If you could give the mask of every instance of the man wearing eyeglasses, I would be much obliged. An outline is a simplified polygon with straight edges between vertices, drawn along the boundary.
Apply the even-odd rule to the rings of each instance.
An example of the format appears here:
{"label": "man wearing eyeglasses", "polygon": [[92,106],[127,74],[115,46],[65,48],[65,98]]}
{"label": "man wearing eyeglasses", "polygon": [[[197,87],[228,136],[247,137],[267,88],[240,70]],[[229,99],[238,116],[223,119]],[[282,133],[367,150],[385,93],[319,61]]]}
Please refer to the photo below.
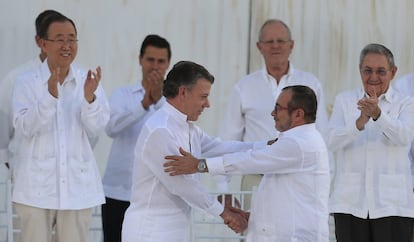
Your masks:
{"label": "man wearing eyeglasses", "polygon": [[77,31],[73,21],[63,15],[54,15],[42,21],[40,34],[40,46],[46,54],[47,58],[42,64],[20,76],[16,79],[12,102],[15,133],[11,145],[14,181],[13,203],[20,222],[22,242],[51,242],[53,232],[57,242],[88,242],[88,232],[91,219],[92,208],[105,202],[99,171],[92,151],[93,143],[103,130],[109,118],[109,106],[103,90],[100,84],[101,74],[100,66],[94,71],[81,70],[72,64],[77,54]]}
{"label": "man wearing eyeglasses", "polygon": [[391,241],[410,242],[412,235],[412,226],[414,215],[414,196],[412,190],[412,183],[408,153],[414,136],[414,100],[396,91],[390,84],[397,71],[392,52],[384,46],[379,44],[369,44],[362,49],[360,56],[359,68],[363,87],[338,94],[334,104],[327,137],[328,148],[336,153],[336,168],[330,200],[330,212],[334,214],[336,238],[338,242],[353,242],[357,241],[372,242],[387,242]]}
{"label": "man wearing eyeglasses", "polygon": [[279,139],[269,146],[263,148],[204,159],[205,169],[200,171],[197,167],[200,161],[192,155],[180,148],[180,152],[183,156],[173,155],[165,157],[169,161],[164,164],[165,171],[173,175],[189,174],[199,172],[208,172],[214,174],[265,174],[254,196],[250,213],[244,215],[248,219],[247,242],[277,241],[286,242],[296,241],[329,242],[328,219],[328,206],[329,184],[330,178],[328,152],[323,138],[315,126],[317,103],[315,94],[310,87],[297,85],[283,88],[271,113],[274,123],[272,127],[277,129],[281,133]]}
{"label": "man wearing eyeglasses", "polygon": [[[316,94],[318,101],[318,108],[316,120],[316,125],[318,130],[322,131],[326,128],[328,121],[322,86],[319,80],[312,74],[295,68],[289,59],[291,53],[294,47],[294,41],[290,29],[283,21],[276,19],[268,19],[261,27],[256,45],[264,60],[265,67],[244,77],[236,84],[228,101],[226,112],[219,132],[219,136],[224,139],[229,140],[254,141],[268,139],[278,136],[278,131],[272,128],[274,120],[268,115],[268,110],[270,110],[284,87],[291,85],[303,85],[311,87]],[[242,182],[241,189],[249,191],[254,187],[258,185],[262,176],[258,175],[247,175],[242,177]],[[246,196],[245,203],[245,209],[250,206],[250,198]],[[226,183],[222,181],[220,190],[224,190],[228,189]]]}

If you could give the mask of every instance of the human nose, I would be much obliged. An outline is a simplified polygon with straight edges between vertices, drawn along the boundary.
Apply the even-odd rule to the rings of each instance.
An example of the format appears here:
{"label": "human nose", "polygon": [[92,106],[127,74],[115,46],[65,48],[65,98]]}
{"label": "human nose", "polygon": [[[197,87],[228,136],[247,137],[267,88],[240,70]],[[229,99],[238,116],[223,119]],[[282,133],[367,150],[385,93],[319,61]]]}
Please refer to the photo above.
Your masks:
{"label": "human nose", "polygon": [[209,99],[206,99],[204,106],[204,107],[209,108],[210,106]]}

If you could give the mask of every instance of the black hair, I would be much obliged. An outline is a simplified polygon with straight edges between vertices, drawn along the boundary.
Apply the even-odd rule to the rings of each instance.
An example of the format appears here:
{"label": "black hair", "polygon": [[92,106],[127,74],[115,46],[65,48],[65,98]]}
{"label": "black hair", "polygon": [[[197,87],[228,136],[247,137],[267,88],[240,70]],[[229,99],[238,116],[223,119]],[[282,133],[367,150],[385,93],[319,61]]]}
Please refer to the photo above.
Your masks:
{"label": "black hair", "polygon": [[45,10],[38,15],[35,21],[35,23],[36,35],[40,37],[42,30],[43,25],[41,24],[49,17],[55,15],[62,15],[62,14],[54,10],[48,9],[50,10]]}
{"label": "black hair", "polygon": [[152,35],[147,35],[143,42],[142,42],[140,50],[140,57],[143,57],[147,46],[153,46],[159,48],[163,48],[167,49],[168,53],[168,60],[170,60],[172,55],[170,45],[168,41],[166,39],[154,34],[150,34]]}
{"label": "black hair", "polygon": [[50,15],[40,22],[39,28],[39,32],[38,36],[43,39],[48,39],[48,31],[51,24],[55,22],[70,22],[73,26],[75,30],[76,34],[78,32],[74,23],[71,19],[67,17],[62,14],[53,15],[55,14],[51,15]]}
{"label": "black hair", "polygon": [[178,91],[180,86],[184,86],[191,89],[196,83],[198,79],[203,78],[207,80],[212,84],[214,83],[214,76],[207,71],[204,67],[196,63],[189,61],[181,61],[176,63],[171,70],[167,75],[166,79],[164,82],[163,91],[163,95],[167,98],[172,98],[178,95]]}
{"label": "black hair", "polygon": [[288,104],[289,112],[290,113],[297,109],[301,109],[305,112],[304,118],[307,123],[311,123],[315,122],[316,118],[317,108],[317,99],[314,91],[310,87],[301,85],[296,85],[292,86],[283,87],[283,91],[287,90],[291,90],[292,94],[291,99]]}

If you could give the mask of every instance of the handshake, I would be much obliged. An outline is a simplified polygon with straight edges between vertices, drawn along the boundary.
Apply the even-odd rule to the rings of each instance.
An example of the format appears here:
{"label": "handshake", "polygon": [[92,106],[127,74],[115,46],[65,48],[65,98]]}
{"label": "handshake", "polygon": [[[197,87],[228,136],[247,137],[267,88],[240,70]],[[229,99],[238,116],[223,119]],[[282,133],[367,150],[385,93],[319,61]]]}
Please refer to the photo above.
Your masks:
{"label": "handshake", "polygon": [[232,199],[232,195],[227,194],[225,195],[220,195],[218,198],[219,202],[223,203],[222,198],[224,197],[225,201],[224,202],[224,210],[222,214],[220,215],[222,218],[225,224],[236,233],[240,233],[244,231],[247,227],[250,213],[246,212],[241,209],[240,208],[240,204],[239,202],[236,198],[233,207]]}

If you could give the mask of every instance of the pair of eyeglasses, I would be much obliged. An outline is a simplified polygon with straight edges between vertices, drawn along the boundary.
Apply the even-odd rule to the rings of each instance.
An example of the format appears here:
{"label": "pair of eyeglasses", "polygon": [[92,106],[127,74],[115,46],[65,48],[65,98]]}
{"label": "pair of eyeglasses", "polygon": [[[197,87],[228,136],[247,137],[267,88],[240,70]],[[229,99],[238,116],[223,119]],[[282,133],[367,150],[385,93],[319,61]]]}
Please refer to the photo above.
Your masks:
{"label": "pair of eyeglasses", "polygon": [[388,71],[391,71],[386,69],[381,68],[376,70],[375,71],[369,68],[364,68],[366,69],[361,69],[360,72],[365,76],[370,76],[374,73],[378,76],[384,77],[386,76]]}
{"label": "pair of eyeglasses", "polygon": [[268,45],[272,45],[276,43],[279,45],[283,45],[291,41],[292,40],[276,39],[277,40],[272,39],[270,40],[260,40],[260,42],[265,44]]}
{"label": "pair of eyeglasses", "polygon": [[285,110],[291,110],[289,109],[291,108],[282,106],[279,104],[277,102],[274,108],[274,112],[279,112]]}
{"label": "pair of eyeglasses", "polygon": [[76,43],[77,45],[78,39],[63,39],[57,38],[59,39],[44,39],[44,40],[56,43],[62,46],[66,44],[71,45],[69,46],[74,46]]}

